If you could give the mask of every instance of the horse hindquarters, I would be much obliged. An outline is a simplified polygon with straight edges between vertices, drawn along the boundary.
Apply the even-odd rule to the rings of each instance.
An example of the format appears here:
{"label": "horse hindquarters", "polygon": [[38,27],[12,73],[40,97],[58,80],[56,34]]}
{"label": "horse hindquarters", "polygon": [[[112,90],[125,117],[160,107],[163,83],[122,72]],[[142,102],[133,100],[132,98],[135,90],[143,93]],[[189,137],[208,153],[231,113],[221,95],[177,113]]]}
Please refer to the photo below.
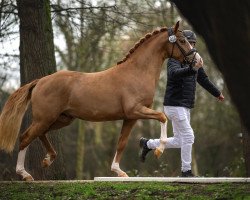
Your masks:
{"label": "horse hindquarters", "polygon": [[[30,181],[34,180],[30,174],[26,172],[24,166],[26,150],[31,142],[38,137],[48,152],[42,162],[42,167],[46,167],[50,166],[56,157],[57,154],[49,141],[46,136],[46,133],[51,130],[55,130],[66,126],[72,122],[73,118],[57,114],[60,111],[57,109],[53,109],[56,104],[52,104],[46,101],[41,97],[39,99],[39,93],[35,93],[32,97],[32,103],[33,119],[32,123],[28,129],[24,133],[20,138],[20,150],[18,156],[17,164],[16,169],[17,174],[21,175],[22,179],[26,181]],[[45,110],[43,106],[47,106]],[[51,112],[45,112],[49,110]]]}

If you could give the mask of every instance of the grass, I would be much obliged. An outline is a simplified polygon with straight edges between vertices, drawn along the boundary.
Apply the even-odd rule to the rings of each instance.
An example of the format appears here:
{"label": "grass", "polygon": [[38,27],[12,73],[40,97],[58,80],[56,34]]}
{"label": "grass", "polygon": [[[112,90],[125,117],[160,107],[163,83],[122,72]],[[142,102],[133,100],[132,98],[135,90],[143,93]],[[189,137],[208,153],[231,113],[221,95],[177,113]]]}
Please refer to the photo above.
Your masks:
{"label": "grass", "polygon": [[62,183],[63,182],[30,183],[21,182],[5,183],[0,183],[0,200],[28,200],[36,199],[49,200],[88,199],[88,200],[95,199],[105,199],[130,200],[134,199],[138,200],[165,199],[216,199],[220,200],[235,199],[239,199],[250,200],[250,183],[237,183],[209,184],[189,184],[154,182],[100,182],[72,183],[68,182]]}

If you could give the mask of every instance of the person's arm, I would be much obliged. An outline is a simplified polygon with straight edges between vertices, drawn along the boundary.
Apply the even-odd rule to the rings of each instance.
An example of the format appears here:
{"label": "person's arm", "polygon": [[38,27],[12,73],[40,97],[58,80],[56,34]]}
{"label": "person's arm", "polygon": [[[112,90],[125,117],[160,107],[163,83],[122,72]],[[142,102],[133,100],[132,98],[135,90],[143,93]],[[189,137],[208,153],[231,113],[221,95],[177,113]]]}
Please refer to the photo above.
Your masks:
{"label": "person's arm", "polygon": [[193,68],[188,66],[184,67],[181,67],[181,63],[178,61],[174,59],[169,59],[168,64],[167,63],[168,71],[169,75],[174,78],[179,78],[191,75],[197,73],[197,72],[198,71]]}
{"label": "person's arm", "polygon": [[[206,73],[205,72],[203,67],[200,67],[198,71],[197,80],[198,83],[211,94],[216,97],[220,100],[223,100],[221,99],[223,95],[221,93],[217,88],[209,79]],[[223,98],[224,100],[224,97]]]}
{"label": "person's arm", "polygon": [[224,96],[223,95],[209,79],[204,70],[203,65],[203,60],[202,58],[197,62],[196,63],[194,67],[195,68],[198,70],[197,81],[199,84],[214,96],[220,101],[222,101],[224,100]]}

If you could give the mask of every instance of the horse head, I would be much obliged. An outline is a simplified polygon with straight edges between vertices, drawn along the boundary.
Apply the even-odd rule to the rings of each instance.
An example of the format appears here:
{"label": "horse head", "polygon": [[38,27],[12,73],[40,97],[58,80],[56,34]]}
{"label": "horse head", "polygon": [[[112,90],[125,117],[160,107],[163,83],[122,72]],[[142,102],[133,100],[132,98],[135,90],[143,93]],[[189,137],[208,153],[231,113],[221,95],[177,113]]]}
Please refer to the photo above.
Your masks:
{"label": "horse head", "polygon": [[179,21],[174,25],[176,26],[167,29],[168,37],[167,53],[167,57],[172,58],[173,58],[182,62],[184,61],[187,63],[193,64],[201,59],[200,55],[198,54],[196,49],[192,47],[185,36],[184,37],[183,31],[179,30]]}

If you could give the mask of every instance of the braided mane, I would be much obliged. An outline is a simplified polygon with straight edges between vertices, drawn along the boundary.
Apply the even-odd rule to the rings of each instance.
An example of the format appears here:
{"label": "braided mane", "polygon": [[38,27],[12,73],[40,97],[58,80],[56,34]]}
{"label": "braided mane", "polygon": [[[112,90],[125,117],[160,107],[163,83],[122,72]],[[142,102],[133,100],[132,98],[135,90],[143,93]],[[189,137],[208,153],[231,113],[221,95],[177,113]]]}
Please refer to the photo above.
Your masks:
{"label": "braided mane", "polygon": [[147,40],[153,36],[157,34],[162,32],[167,31],[167,27],[163,27],[158,30],[154,30],[152,33],[148,33],[135,44],[133,48],[131,48],[127,54],[121,61],[117,62],[117,66],[118,65],[126,61],[136,49],[140,46]]}

